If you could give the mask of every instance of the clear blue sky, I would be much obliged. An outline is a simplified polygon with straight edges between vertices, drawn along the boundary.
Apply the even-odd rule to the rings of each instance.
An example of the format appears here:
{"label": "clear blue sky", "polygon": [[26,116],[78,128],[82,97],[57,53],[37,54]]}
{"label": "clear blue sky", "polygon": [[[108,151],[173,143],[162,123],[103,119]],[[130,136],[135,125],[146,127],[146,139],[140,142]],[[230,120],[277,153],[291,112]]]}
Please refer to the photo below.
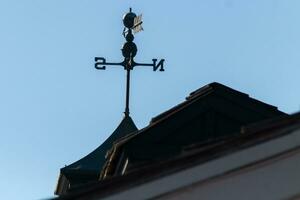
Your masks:
{"label": "clear blue sky", "polygon": [[60,168],[73,162],[90,152],[102,143],[118,125],[123,116],[125,88],[125,70],[115,68],[104,71],[94,70],[94,56],[105,56],[108,61],[122,61],[120,49],[124,41],[122,34],[122,16],[131,6],[137,14],[143,13],[145,31],[137,34],[135,42],[138,46],[137,61],[150,62],[152,58],[165,58],[165,73],[155,72],[148,68],[133,70],[132,77],[131,115],[139,128],[146,126],[152,117],[181,102],[192,91],[206,84],[216,81],[246,93],[255,98],[278,107],[282,111],[293,113],[300,109],[300,19],[300,1],[296,0],[200,0],[187,0],[183,1],[159,0],[111,0],[107,1],[95,0],[0,0],[0,134],[0,181],[1,199],[38,199],[52,197]]}

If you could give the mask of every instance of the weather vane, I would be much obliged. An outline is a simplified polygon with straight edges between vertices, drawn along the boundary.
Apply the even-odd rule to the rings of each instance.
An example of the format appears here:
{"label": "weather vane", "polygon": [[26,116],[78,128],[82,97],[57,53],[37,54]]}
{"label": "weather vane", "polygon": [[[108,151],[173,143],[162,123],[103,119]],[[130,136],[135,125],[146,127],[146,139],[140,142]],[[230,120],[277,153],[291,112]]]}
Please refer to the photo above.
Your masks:
{"label": "weather vane", "polygon": [[119,65],[124,67],[127,72],[126,87],[126,102],[125,113],[124,111],[125,116],[129,116],[129,101],[130,79],[130,71],[134,69],[134,67],[139,66],[148,66],[153,67],[153,71],[159,70],[160,71],[164,71],[163,63],[164,65],[164,59],[161,59],[158,63],[156,59],[152,59],[152,63],[138,63],[133,60],[136,55],[137,51],[137,45],[133,42],[134,38],[133,32],[137,33],[143,30],[142,25],[142,15],[137,16],[134,12],[133,14],[131,7],[128,13],[124,14],[123,21],[124,26],[123,35],[126,40],[121,50],[123,55],[124,59],[123,61],[118,63],[106,62],[106,59],[103,57],[95,57],[95,68],[99,70],[105,70],[107,65],[117,66]]}

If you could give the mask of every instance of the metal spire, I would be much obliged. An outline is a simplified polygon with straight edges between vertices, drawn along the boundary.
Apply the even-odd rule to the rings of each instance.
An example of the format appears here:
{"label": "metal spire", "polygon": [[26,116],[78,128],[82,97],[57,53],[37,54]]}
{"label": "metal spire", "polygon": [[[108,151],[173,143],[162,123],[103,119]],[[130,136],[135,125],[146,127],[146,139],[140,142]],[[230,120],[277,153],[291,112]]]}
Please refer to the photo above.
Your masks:
{"label": "metal spire", "polygon": [[133,60],[136,55],[137,51],[137,47],[133,40],[134,40],[134,36],[132,32],[136,33],[143,30],[142,25],[142,15],[137,16],[134,12],[133,14],[131,7],[128,13],[124,14],[123,21],[124,26],[123,35],[126,40],[121,50],[124,58],[123,62],[115,63],[106,62],[106,59],[103,57],[95,57],[95,68],[99,70],[105,70],[107,65],[115,66],[118,65],[123,66],[125,71],[127,71],[126,76],[126,96],[125,113],[124,111],[125,116],[129,116],[129,104],[130,82],[130,72],[134,67],[139,66],[148,66],[153,67],[153,71],[159,70],[160,71],[164,71],[163,65],[164,63],[164,59],[161,59],[157,64],[157,59],[152,59],[152,63],[138,63]]}

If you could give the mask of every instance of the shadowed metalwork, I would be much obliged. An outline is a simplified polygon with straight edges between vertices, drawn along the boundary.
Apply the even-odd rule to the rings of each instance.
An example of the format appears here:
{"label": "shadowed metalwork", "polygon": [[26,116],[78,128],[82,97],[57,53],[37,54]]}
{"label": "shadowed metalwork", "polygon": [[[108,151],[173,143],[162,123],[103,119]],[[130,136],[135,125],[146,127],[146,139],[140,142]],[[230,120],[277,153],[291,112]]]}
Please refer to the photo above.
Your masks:
{"label": "shadowed metalwork", "polygon": [[157,71],[159,68],[159,71],[164,71],[164,59],[159,60],[155,59],[152,59],[152,63],[138,63],[134,61],[134,57],[136,56],[137,52],[137,47],[133,40],[134,40],[134,36],[132,32],[137,33],[143,30],[142,25],[142,15],[137,15],[131,11],[131,7],[129,12],[125,14],[123,18],[123,22],[124,26],[123,35],[126,40],[121,50],[124,60],[121,62],[113,63],[115,62],[106,62],[106,59],[103,57],[95,57],[95,68],[99,70],[105,70],[107,66],[123,66],[127,72],[126,81],[126,100],[125,113],[124,111],[125,116],[129,116],[129,102],[130,80],[130,72],[134,67],[139,66],[148,66],[153,68],[153,71]]}

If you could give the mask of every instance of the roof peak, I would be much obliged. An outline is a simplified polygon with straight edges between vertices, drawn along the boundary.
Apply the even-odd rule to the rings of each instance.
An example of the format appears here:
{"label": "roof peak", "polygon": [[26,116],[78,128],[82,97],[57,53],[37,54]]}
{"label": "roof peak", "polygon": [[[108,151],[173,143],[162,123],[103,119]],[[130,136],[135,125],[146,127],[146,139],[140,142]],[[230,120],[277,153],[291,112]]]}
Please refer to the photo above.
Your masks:
{"label": "roof peak", "polygon": [[229,92],[233,92],[240,95],[245,97],[249,97],[249,95],[234,89],[220,83],[216,82],[212,82],[190,93],[188,97],[186,97],[186,100],[189,100],[200,95],[209,91],[221,90],[225,90]]}

